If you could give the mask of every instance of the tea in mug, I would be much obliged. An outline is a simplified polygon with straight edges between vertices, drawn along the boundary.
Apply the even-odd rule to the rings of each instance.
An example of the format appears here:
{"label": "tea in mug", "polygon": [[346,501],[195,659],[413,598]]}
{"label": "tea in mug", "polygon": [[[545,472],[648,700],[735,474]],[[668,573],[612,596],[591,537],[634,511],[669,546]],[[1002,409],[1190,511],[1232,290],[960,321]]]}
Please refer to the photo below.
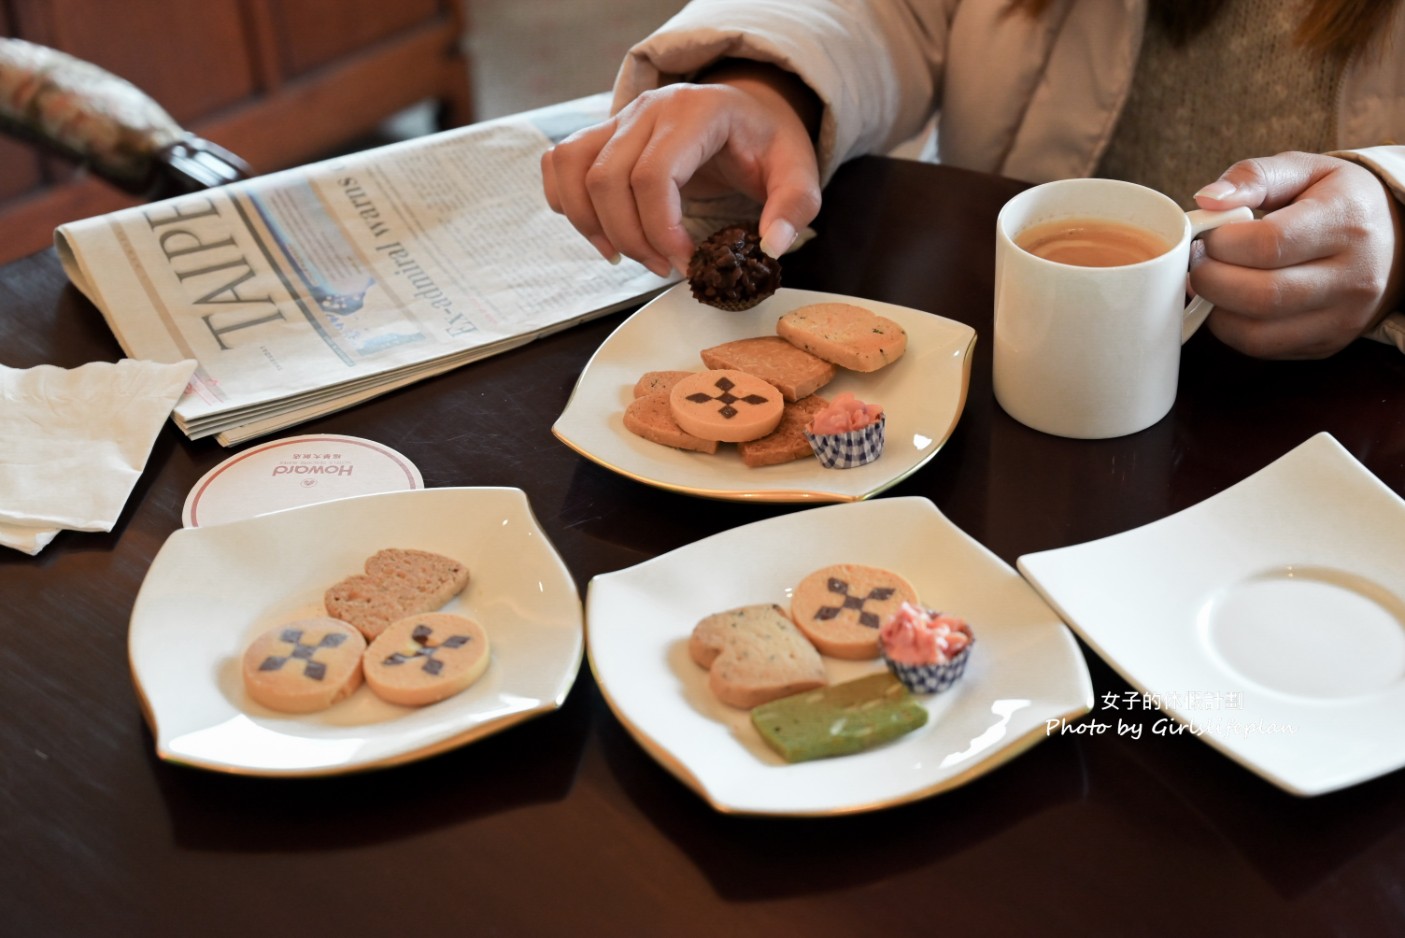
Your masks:
{"label": "tea in mug", "polygon": [[1125,223],[1099,218],[1065,218],[1033,225],[1021,231],[1014,239],[1018,246],[1034,255],[1057,263],[1087,267],[1115,267],[1143,262],[1163,254],[1173,246],[1154,232]]}

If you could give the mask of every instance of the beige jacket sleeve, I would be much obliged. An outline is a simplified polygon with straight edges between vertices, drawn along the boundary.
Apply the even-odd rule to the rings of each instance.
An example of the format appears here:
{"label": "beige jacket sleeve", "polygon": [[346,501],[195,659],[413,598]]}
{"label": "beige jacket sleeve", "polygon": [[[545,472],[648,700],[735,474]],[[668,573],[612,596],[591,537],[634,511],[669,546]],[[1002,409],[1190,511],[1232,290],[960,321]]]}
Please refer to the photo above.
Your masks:
{"label": "beige jacket sleeve", "polygon": [[950,24],[960,0],[694,0],[665,25],[630,51],[616,79],[613,104],[616,111],[641,93],[675,81],[688,80],[710,64],[727,57],[769,62],[796,74],[817,94],[824,107],[818,142],[821,182],[827,182],[841,161],[861,153],[886,152],[919,132],[939,102]]}

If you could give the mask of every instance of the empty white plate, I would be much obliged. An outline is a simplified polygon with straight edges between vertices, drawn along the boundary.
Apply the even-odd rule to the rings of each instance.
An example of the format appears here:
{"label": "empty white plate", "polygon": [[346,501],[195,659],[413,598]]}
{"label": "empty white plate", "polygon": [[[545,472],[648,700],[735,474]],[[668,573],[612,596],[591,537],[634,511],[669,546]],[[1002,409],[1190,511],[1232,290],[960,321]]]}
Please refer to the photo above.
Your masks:
{"label": "empty white plate", "polygon": [[1320,433],[1250,477],[1203,502],[1157,522],[1095,542],[1023,556],[1017,566],[1090,646],[1185,729],[1290,793],[1313,796],[1362,782],[1405,765],[1405,564],[1405,502],[1363,467],[1331,435]]}

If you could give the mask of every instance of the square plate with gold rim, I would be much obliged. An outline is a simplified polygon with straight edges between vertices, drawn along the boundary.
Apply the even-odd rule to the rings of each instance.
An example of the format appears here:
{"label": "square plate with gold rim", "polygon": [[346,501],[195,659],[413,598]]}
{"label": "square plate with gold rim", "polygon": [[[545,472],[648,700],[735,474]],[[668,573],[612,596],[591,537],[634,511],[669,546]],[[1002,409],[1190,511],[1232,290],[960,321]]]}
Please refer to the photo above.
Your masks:
{"label": "square plate with gold rim", "polygon": [[[1076,718],[1092,707],[1092,687],[1081,650],[1055,613],[1016,572],[955,526],[926,498],[904,497],[818,507],[734,528],[627,569],[594,577],[587,591],[587,652],[594,675],[612,711],[652,756],[719,811],[736,814],[822,816],[875,810],[927,797],[977,778],[1046,738],[1046,721]],[[686,645],[694,625],[706,615],[743,605],[772,602],[788,607],[792,588],[809,573],[834,563],[858,563],[895,570],[911,582],[923,602],[966,617],[977,638],[963,678],[946,693],[920,697],[929,712],[929,723],[906,736],[859,754],[788,765],[767,747],[750,723],[749,713],[720,703],[708,688],[706,672],[691,660]],[[824,659],[832,683],[883,669],[882,662]]]}
{"label": "square plate with gold rim", "polygon": [[[777,502],[840,502],[867,499],[904,480],[934,457],[956,427],[966,400],[975,330],[962,323],[902,306],[820,292],[783,289],[751,310],[731,312],[705,306],[691,296],[687,283],[678,284],[640,309],[612,332],[589,361],[553,431],[561,441],[592,461],[635,480],[666,489],[712,498]],[[642,374],[657,370],[704,370],[700,350],[738,339],[774,335],[779,316],[797,307],[822,301],[858,304],[899,323],[909,334],[904,357],[878,372],[866,374],[842,370],[819,394],[827,398],[846,390],[862,400],[882,405],[888,418],[884,455],[865,465],[845,470],[825,469],[813,458],[767,467],[747,468],[733,445],[723,445],[716,454],[685,452],[642,439],[624,428],[623,413]]]}
{"label": "square plate with gold rim", "polygon": [[[326,775],[389,766],[457,747],[560,707],[577,674],[583,653],[582,607],[572,577],[535,519],[524,493],[514,488],[433,488],[353,497],[173,533],[155,557],[135,603],[130,622],[129,655],[135,684],[162,760],[236,774],[270,776]],[[453,697],[418,709],[382,702],[366,685],[324,711],[307,714],[278,713],[247,698],[240,669],[244,649],[263,631],[301,618],[323,615],[323,591],[342,578],[361,571],[365,558],[385,547],[415,548],[445,554],[469,566],[470,585],[441,609],[475,618],[490,635],[490,667],[476,683]]]}
{"label": "square plate with gold rim", "polygon": [[1398,725],[1405,710],[1405,573],[1400,560],[1405,538],[1405,500],[1382,483],[1328,434],[1321,432],[1246,479],[1167,518],[1093,542],[1021,556],[1017,566],[1086,642],[1130,683],[1168,714],[1165,724],[1202,740],[1289,793],[1304,796],[1324,794],[1405,767],[1405,736]]}

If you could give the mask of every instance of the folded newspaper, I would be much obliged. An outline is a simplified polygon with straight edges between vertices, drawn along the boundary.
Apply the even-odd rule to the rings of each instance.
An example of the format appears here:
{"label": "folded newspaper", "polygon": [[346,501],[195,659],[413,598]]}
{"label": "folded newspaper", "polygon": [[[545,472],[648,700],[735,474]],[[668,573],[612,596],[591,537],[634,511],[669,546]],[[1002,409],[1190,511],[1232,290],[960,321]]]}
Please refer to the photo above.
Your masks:
{"label": "folded newspaper", "polygon": [[538,158],[554,141],[607,115],[609,95],[595,96],[387,146],[211,190],[64,225],[56,233],[56,247],[69,279],[100,309],[128,357],[163,362],[198,360],[198,368],[172,416],[191,439],[214,435],[226,447],[280,430],[637,302],[671,283],[632,261],[608,265],[543,199]]}

